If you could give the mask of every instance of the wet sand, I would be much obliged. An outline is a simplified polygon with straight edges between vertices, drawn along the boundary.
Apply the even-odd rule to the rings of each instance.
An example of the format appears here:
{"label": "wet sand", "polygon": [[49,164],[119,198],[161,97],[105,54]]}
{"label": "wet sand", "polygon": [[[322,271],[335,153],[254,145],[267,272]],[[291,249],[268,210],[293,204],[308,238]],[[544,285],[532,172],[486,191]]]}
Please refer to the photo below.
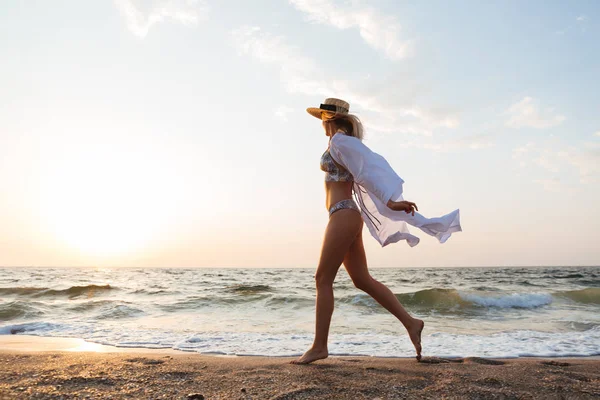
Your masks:
{"label": "wet sand", "polygon": [[303,366],[288,364],[294,358],[276,357],[229,357],[204,355],[168,350],[128,349],[90,344],[81,340],[10,335],[0,337],[0,399],[255,399],[464,399],[585,399],[600,398],[600,362],[599,358],[511,359],[439,359],[425,357],[420,364],[414,358],[333,357]]}

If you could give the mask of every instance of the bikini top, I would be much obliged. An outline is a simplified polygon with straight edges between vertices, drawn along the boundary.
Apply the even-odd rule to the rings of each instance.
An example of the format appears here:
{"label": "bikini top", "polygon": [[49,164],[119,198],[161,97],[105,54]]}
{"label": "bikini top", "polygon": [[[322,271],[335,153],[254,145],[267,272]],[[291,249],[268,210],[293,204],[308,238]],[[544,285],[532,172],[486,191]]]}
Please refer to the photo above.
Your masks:
{"label": "bikini top", "polygon": [[326,182],[330,181],[339,182],[350,182],[354,181],[352,174],[347,170],[341,166],[338,166],[333,159],[328,148],[323,154],[320,161],[320,169],[326,172],[325,177]]}

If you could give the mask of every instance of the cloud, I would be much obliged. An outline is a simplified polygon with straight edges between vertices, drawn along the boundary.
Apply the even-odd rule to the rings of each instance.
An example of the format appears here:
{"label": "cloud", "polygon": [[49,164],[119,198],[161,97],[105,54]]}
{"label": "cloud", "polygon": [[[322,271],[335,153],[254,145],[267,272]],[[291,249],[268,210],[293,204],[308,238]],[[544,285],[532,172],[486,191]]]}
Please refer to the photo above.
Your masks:
{"label": "cloud", "polygon": [[587,32],[589,18],[585,15],[578,15],[580,16],[576,17],[576,25],[580,27],[580,31],[583,33]]}
{"label": "cloud", "polygon": [[580,178],[580,182],[584,184],[591,183],[595,183],[600,173],[600,145],[593,143],[587,143],[583,149],[577,149],[573,147],[568,148],[566,151],[560,153],[560,156],[568,163],[579,171]]}
{"label": "cloud", "polygon": [[492,147],[496,145],[493,140],[493,135],[489,134],[478,134],[450,140],[449,147],[465,148],[475,150]]}
{"label": "cloud", "polygon": [[600,137],[600,131],[598,131],[595,133],[595,137],[596,136]]}
{"label": "cloud", "polygon": [[127,21],[127,27],[133,34],[141,38],[145,38],[151,27],[156,24],[168,19],[187,25],[194,25],[206,18],[208,11],[208,5],[202,0],[114,0],[115,5]]}
{"label": "cloud", "polygon": [[530,165],[536,165],[536,166],[551,172],[556,172],[558,171],[549,160],[551,158],[555,158],[554,152],[547,148],[543,148],[531,142],[523,146],[513,149],[512,154],[512,158],[519,162],[520,167],[526,167]]}
{"label": "cloud", "polygon": [[262,30],[258,27],[245,26],[232,31],[233,43],[240,55],[249,55],[263,63],[273,65],[279,68],[280,79],[289,92],[324,96],[333,91],[332,86],[323,78],[319,79],[322,75],[314,61],[304,56],[294,47],[287,44],[284,36],[276,36]]}
{"label": "cloud", "polygon": [[522,155],[529,153],[533,149],[535,144],[532,142],[530,142],[525,145],[513,149],[513,158],[518,158]]}
{"label": "cloud", "polygon": [[520,168],[521,167],[525,167],[527,164],[526,158],[530,152],[534,150],[534,143],[530,142],[525,145],[514,149],[513,148],[512,154],[512,158],[519,161]]}
{"label": "cloud", "polygon": [[529,143],[523,146],[513,149],[513,159],[518,160],[521,167],[532,165],[552,173],[554,175],[558,173],[565,173],[571,170],[578,174],[580,184],[587,184],[596,182],[600,176],[600,144],[596,143],[585,143],[579,147],[562,142],[555,141],[552,143],[547,143],[543,145],[537,145],[533,143]]}
{"label": "cloud", "polygon": [[527,96],[518,102],[509,107],[506,113],[509,117],[506,126],[513,128],[529,127],[539,129],[554,127],[562,123],[566,118],[565,116],[555,113],[554,109],[550,108],[541,111],[537,100]]}
{"label": "cloud", "polygon": [[541,179],[535,180],[533,181],[539,184],[542,185],[545,190],[551,192],[564,192],[566,188],[564,186],[558,178],[552,177],[553,178],[545,179]]}
{"label": "cloud", "polygon": [[283,122],[287,122],[288,120],[288,114],[289,114],[294,111],[294,109],[290,107],[283,105],[281,105],[274,110],[274,114],[276,118]]}
{"label": "cloud", "polygon": [[559,172],[561,163],[560,160],[560,156],[561,152],[546,148],[542,149],[539,149],[537,157],[533,159],[533,162],[542,168],[548,171],[555,173]]}
{"label": "cloud", "polygon": [[495,146],[494,138],[494,134],[475,134],[461,137],[442,140],[431,138],[415,138],[399,145],[399,147],[408,147],[425,149],[440,153],[464,150],[478,150]]}
{"label": "cloud", "polygon": [[456,128],[459,124],[459,119],[452,111],[439,107],[427,107],[414,101],[414,93],[418,90],[410,88],[414,80],[409,77],[400,77],[383,81],[376,81],[369,79],[348,81],[336,73],[330,73],[312,59],[304,55],[298,48],[288,44],[285,37],[271,34],[258,27],[245,26],[231,31],[232,43],[241,56],[249,56],[263,63],[278,69],[280,81],[289,93],[306,95],[319,98],[336,97],[342,98],[350,102],[352,112],[369,121],[366,126],[369,131],[430,135],[437,128]]}
{"label": "cloud", "polygon": [[589,19],[588,16],[582,14],[576,17],[573,22],[572,22],[565,28],[554,32],[558,35],[564,35],[567,33],[573,33],[573,31],[578,30],[582,33],[587,32]]}
{"label": "cloud", "polygon": [[309,20],[318,23],[330,25],[342,30],[353,28],[357,28],[364,41],[373,48],[383,53],[392,60],[398,60],[413,54],[413,42],[400,37],[401,26],[395,18],[366,5],[348,4],[341,4],[332,0],[290,0],[291,4],[299,10],[307,14]]}

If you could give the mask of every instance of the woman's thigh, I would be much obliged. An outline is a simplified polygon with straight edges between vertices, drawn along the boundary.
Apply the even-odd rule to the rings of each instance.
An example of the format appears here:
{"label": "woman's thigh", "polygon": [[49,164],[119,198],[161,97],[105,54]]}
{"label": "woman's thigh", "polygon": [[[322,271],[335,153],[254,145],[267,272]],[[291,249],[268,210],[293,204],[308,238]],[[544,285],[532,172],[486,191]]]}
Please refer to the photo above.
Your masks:
{"label": "woman's thigh", "polygon": [[329,220],[324,236],[319,263],[315,277],[318,281],[333,282],[338,270],[342,263],[345,255],[348,251],[351,245],[360,234],[362,229],[362,216],[354,210],[348,209],[342,209],[332,214]]}
{"label": "woman's thigh", "polygon": [[360,285],[367,282],[371,278],[368,270],[366,256],[362,238],[362,234],[359,234],[349,248],[344,258],[343,263],[350,277],[354,283]]}

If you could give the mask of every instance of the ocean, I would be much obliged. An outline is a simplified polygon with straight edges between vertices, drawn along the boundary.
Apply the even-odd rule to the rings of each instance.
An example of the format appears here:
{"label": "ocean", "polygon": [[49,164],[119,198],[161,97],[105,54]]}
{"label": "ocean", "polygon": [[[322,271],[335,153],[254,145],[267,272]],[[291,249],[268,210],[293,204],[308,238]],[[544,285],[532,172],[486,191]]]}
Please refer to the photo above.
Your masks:
{"label": "ocean", "polygon": [[[81,338],[91,342],[122,347],[167,348],[206,354],[235,355],[288,356],[301,355],[312,344],[315,316],[314,269],[198,268],[5,268],[0,268],[0,335],[13,334]],[[422,340],[424,356],[457,357],[589,356],[600,355],[600,267],[532,267],[528,268],[467,268],[371,269],[371,274],[390,288],[408,311],[426,322]],[[359,355],[385,357],[414,357],[414,349],[402,325],[369,296],[355,288],[342,266],[334,284],[336,306],[332,320],[329,342],[330,355]]]}

